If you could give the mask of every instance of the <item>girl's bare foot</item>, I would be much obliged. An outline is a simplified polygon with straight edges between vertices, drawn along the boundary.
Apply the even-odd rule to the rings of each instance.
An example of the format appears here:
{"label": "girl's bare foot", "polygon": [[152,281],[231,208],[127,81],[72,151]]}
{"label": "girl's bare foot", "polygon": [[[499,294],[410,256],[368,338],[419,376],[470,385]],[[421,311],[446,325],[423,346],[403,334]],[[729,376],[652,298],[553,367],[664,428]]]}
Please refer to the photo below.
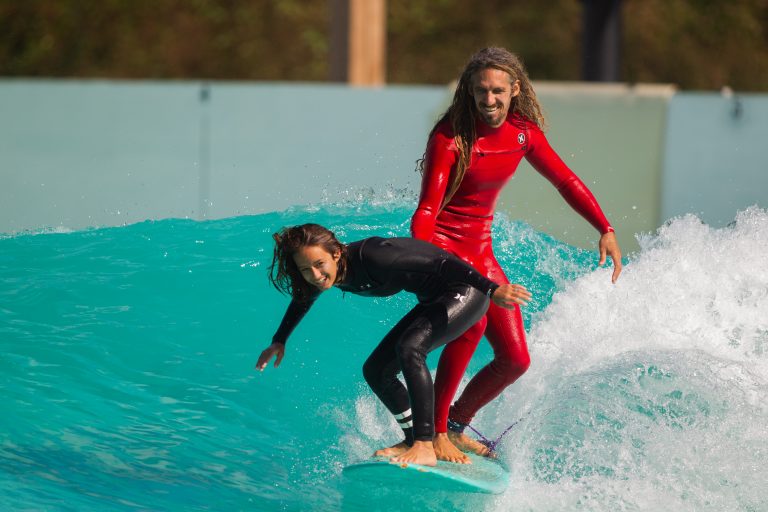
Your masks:
{"label": "girl's bare foot", "polygon": [[433,441],[434,450],[437,459],[450,462],[464,464],[472,464],[470,458],[457,448],[451,441],[446,433],[437,433]]}
{"label": "girl's bare foot", "polygon": [[401,442],[397,444],[390,447],[381,449],[374,452],[374,456],[389,457],[396,456],[401,454],[408,450],[409,446],[404,442]]}
{"label": "girl's bare foot", "polygon": [[401,454],[390,459],[393,463],[410,464],[416,464],[428,466],[436,466],[437,460],[433,446],[432,441],[415,441],[413,446]]}
{"label": "girl's bare foot", "polygon": [[478,455],[495,458],[495,452],[491,451],[488,447],[462,433],[459,433],[450,431],[447,433],[450,441],[459,449],[466,452],[474,453]]}

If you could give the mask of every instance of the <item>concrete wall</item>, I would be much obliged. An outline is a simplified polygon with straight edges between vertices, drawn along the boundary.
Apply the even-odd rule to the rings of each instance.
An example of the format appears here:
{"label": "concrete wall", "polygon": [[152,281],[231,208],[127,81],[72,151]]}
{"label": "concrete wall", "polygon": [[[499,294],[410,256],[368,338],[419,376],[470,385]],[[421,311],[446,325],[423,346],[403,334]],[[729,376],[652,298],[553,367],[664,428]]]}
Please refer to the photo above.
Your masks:
{"label": "concrete wall", "polygon": [[[168,217],[215,218],[283,209],[290,206],[344,198],[365,190],[404,189],[414,200],[420,179],[413,166],[423,152],[428,131],[452,95],[448,87],[393,87],[366,89],[320,84],[64,81],[0,80],[0,233],[59,226],[74,228],[115,225]],[[618,232],[625,253],[636,249],[634,233],[654,230],[668,217],[693,210],[711,224],[729,223],[737,211],[751,204],[766,205],[768,146],[768,97],[753,95],[733,99],[718,95],[674,94],[670,87],[536,83],[536,87],[551,126],[546,134],[554,148],[591,188]],[[549,183],[524,163],[500,198],[499,209],[569,243],[589,247],[597,240],[594,230],[568,207]]]}
{"label": "concrete wall", "polygon": [[332,85],[213,83],[79,82],[0,81],[0,233],[57,226],[71,228],[116,225],[166,217],[213,218],[269,211],[341,197],[349,190],[418,187],[420,177],[415,171],[415,161],[423,152],[426,138],[447,94],[445,87],[363,89]]}
{"label": "concrete wall", "polygon": [[664,154],[663,177],[661,197],[661,220],[691,212],[697,214],[707,223],[714,226],[722,226],[733,220],[736,212],[752,205],[768,208],[768,95],[747,95],[688,93],[676,95],[671,103],[666,132],[666,150]]}
{"label": "concrete wall", "polygon": [[[629,86],[617,84],[535,84],[550,127],[546,132],[549,142],[565,162],[590,188],[617,232],[618,238],[624,252],[635,250],[638,246],[633,234],[654,230],[660,223],[660,197],[664,134],[668,103],[674,91],[670,86]],[[536,228],[573,245],[588,247],[595,245],[599,236],[592,226],[572,211],[555,189],[528,164],[525,160],[500,198],[500,209],[508,210],[513,218],[524,218]]]}
{"label": "concrete wall", "polygon": [[195,215],[199,209],[198,201],[201,172],[199,85],[179,83],[154,86],[143,84],[110,83],[6,81],[0,85],[0,231],[5,232],[56,226],[75,228],[99,225],[116,225],[154,218]]}

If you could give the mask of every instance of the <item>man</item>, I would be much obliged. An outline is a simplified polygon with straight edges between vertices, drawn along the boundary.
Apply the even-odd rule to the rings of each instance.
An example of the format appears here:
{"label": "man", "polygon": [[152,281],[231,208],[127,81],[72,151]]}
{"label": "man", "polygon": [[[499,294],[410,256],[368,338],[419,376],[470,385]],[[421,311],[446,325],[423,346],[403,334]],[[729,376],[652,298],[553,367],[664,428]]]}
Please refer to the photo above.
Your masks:
{"label": "man", "polygon": [[[522,64],[515,55],[502,48],[486,48],[473,55],[461,75],[451,105],[431,130],[424,158],[419,162],[423,177],[419,203],[412,219],[411,231],[414,237],[429,241],[463,259],[491,280],[501,283],[509,283],[492,252],[491,225],[500,190],[512,176],[523,156],[555,186],[570,206],[599,231],[600,266],[609,255],[615,265],[611,281],[616,282],[621,271],[621,252],[612,228],[591,192],[550,147],[542,130],[545,120],[533,88]],[[433,442],[438,459],[466,463],[470,460],[461,450],[488,455],[488,448],[464,434],[464,430],[479,409],[496,397],[526,371],[530,363],[520,307],[507,310],[492,305],[482,319],[442,352],[435,383],[435,420],[436,434]],[[454,405],[449,407],[474,350],[484,333],[493,348],[495,358],[474,376]]]}

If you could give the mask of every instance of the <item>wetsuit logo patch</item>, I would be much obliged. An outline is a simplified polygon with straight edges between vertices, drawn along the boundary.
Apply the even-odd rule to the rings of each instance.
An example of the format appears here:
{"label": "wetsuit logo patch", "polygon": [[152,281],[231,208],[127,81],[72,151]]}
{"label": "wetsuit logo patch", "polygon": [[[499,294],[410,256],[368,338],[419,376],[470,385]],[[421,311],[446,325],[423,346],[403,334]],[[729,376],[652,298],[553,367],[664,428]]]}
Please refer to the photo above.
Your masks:
{"label": "wetsuit logo patch", "polygon": [[518,144],[522,144],[521,145],[525,143],[525,134],[521,132],[521,133],[518,134],[517,139]]}

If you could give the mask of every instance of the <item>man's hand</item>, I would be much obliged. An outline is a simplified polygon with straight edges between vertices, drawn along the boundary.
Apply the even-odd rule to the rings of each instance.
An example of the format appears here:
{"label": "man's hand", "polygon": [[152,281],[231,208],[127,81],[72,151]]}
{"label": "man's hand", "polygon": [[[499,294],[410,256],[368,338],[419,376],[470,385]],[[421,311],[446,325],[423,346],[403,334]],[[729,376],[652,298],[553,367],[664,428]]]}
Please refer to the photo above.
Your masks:
{"label": "man's hand", "polygon": [[599,265],[602,266],[606,263],[607,256],[610,256],[613,262],[614,270],[612,276],[612,283],[616,282],[622,270],[621,251],[614,232],[609,232],[602,235],[599,242],[599,250],[600,256]]}
{"label": "man's hand", "polygon": [[273,343],[261,353],[256,364],[256,369],[263,371],[271,359],[275,357],[274,367],[277,368],[280,364],[283,358],[285,350],[285,345],[278,343]]}

